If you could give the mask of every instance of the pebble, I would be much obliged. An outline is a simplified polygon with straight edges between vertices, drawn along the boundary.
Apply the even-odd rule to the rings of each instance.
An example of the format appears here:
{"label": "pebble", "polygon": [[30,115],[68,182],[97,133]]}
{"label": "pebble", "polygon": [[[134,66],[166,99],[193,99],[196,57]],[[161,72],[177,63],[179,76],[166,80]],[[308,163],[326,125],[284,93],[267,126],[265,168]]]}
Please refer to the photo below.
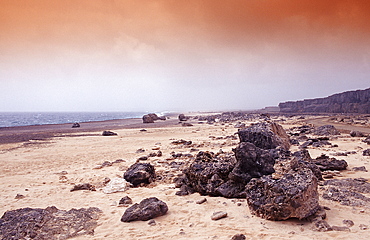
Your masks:
{"label": "pebble", "polygon": [[217,220],[227,217],[227,212],[220,211],[218,212],[213,213],[213,215],[211,217],[212,220]]}
{"label": "pebble", "polygon": [[204,198],[195,202],[197,203],[195,204],[201,204],[206,202],[207,200],[208,199]]}
{"label": "pebble", "polygon": [[364,224],[360,224],[359,226],[360,230],[367,230],[368,228],[368,226]]}
{"label": "pebble", "polygon": [[148,221],[148,225],[153,226],[157,225],[156,224],[156,221],[153,219],[152,219]]}
{"label": "pebble", "polygon": [[351,220],[343,220],[343,224],[344,224],[348,227],[352,227],[354,224],[355,223]]}

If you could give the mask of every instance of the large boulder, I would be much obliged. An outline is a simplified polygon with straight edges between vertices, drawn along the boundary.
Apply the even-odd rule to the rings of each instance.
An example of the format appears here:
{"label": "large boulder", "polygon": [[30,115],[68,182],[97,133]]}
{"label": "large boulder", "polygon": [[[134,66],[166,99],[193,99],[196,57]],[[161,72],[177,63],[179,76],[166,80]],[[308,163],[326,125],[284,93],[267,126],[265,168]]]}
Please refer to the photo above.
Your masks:
{"label": "large boulder", "polygon": [[152,198],[147,198],[143,200],[138,204],[137,203],[133,205],[127,209],[126,210],[121,218],[121,221],[124,222],[139,221],[137,220],[146,221],[166,214],[168,210],[168,207],[166,203],[162,201],[155,197],[150,197]]}
{"label": "large boulder", "polygon": [[252,125],[249,127],[238,131],[239,139],[240,137],[240,142],[248,142],[252,143],[256,146],[263,149],[273,149],[279,146],[287,151],[290,147],[290,141],[289,137],[286,133],[282,126],[273,122],[263,122]]}
{"label": "large boulder", "polygon": [[143,123],[154,123],[154,119],[153,118],[150,114],[147,114],[142,117]]}
{"label": "large boulder", "polygon": [[291,170],[278,179],[275,179],[271,176],[264,176],[260,178],[254,178],[246,185],[247,201],[249,207],[252,214],[256,215],[265,219],[272,220],[285,220],[291,218],[305,219],[315,214],[320,208],[318,201],[319,197],[317,190],[317,179],[309,168],[299,168]]}
{"label": "large boulder", "polygon": [[124,179],[132,184],[133,184],[134,187],[138,186],[142,184],[148,184],[154,181],[155,181],[156,177],[154,166],[148,163],[136,163],[132,165],[131,165],[128,170],[124,173]]}

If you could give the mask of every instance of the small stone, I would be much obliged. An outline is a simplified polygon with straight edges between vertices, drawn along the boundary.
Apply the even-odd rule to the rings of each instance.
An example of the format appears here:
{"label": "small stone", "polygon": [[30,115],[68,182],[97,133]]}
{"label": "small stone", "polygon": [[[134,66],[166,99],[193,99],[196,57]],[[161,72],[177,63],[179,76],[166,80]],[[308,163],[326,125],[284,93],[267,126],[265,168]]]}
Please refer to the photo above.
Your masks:
{"label": "small stone", "polygon": [[15,199],[21,199],[25,198],[25,196],[21,194],[17,194],[15,197]]}
{"label": "small stone", "polygon": [[348,231],[349,233],[350,229],[348,227],[344,226],[333,226],[331,227],[333,231]]}
{"label": "small stone", "polygon": [[207,200],[208,199],[204,198],[195,202],[197,203],[195,204],[201,204],[206,202]]}
{"label": "small stone", "polygon": [[92,185],[88,183],[83,183],[85,184],[78,184],[73,187],[70,191],[84,190],[96,191],[95,186]]}
{"label": "small stone", "polygon": [[105,136],[110,136],[119,135],[117,133],[110,131],[103,131],[102,135]]}
{"label": "small stone", "polygon": [[128,196],[124,196],[126,197],[121,198],[119,202],[119,206],[128,205],[132,204],[133,203],[132,199]]}
{"label": "small stone", "polygon": [[333,230],[331,226],[324,220],[320,220],[315,222],[314,223],[314,230],[321,232],[333,231],[331,230]]}
{"label": "small stone", "polygon": [[218,212],[213,213],[213,215],[211,217],[212,220],[217,220],[227,217],[227,212],[220,211]]}
{"label": "small stone", "polygon": [[245,240],[246,238],[244,234],[238,234],[234,235],[231,239],[232,240]]}
{"label": "small stone", "polygon": [[348,227],[352,227],[354,224],[355,223],[351,220],[343,220],[343,224],[344,224]]}
{"label": "small stone", "polygon": [[156,221],[153,219],[152,219],[148,221],[148,225],[153,226],[157,225],[156,224]]}
{"label": "small stone", "polygon": [[367,230],[368,229],[368,225],[362,224],[359,225],[360,230]]}

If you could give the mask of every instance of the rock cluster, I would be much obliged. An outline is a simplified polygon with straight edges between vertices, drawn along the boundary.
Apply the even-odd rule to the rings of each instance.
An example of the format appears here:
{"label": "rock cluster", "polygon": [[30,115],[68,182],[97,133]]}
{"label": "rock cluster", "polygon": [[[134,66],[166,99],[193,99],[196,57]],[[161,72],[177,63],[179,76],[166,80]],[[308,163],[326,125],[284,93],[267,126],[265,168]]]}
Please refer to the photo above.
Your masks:
{"label": "rock cluster", "polygon": [[5,212],[3,216],[0,219],[0,239],[51,239],[49,240],[66,239],[76,237],[83,235],[93,235],[97,225],[97,221],[102,211],[97,208],[90,208],[72,209],[68,211],[60,210],[53,206],[45,209],[34,208],[24,208]]}

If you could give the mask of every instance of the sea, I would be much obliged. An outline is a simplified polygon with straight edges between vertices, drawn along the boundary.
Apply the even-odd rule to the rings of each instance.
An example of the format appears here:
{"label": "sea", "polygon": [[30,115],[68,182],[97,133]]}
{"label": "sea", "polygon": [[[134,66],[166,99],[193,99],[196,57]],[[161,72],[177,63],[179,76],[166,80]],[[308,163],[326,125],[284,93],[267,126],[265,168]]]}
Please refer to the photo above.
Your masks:
{"label": "sea", "polygon": [[78,123],[85,122],[100,121],[120,119],[141,118],[147,112],[0,112],[0,127],[7,127],[22,126],[35,125],[56,124],[71,123],[80,122]]}

